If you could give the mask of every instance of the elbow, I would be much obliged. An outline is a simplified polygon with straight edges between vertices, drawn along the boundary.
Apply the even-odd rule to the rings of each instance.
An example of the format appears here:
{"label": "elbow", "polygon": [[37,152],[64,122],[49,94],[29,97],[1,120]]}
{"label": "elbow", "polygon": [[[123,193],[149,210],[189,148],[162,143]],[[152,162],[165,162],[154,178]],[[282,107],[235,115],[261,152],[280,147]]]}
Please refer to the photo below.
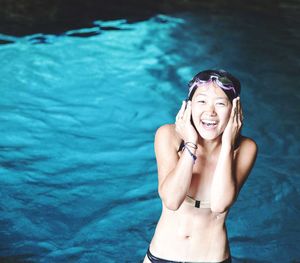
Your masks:
{"label": "elbow", "polygon": [[230,200],[218,200],[217,202],[217,200],[213,202],[211,202],[211,211],[215,213],[223,213],[227,211],[232,205],[235,201],[235,198],[231,198]]}
{"label": "elbow", "polygon": [[214,194],[216,195],[211,196],[211,211],[217,213],[223,213],[227,211],[233,204],[236,200],[237,196],[236,186],[234,185],[235,186],[230,189],[227,189],[227,190],[226,194],[218,195]]}
{"label": "elbow", "polygon": [[172,200],[170,200],[166,199],[168,200],[163,200],[164,204],[169,210],[176,211],[179,209],[180,205],[176,202]]}
{"label": "elbow", "polygon": [[214,213],[223,213],[228,210],[230,206],[228,205],[229,206],[219,205],[211,205],[211,211]]}
{"label": "elbow", "polygon": [[174,199],[176,198],[170,198],[170,197],[165,195],[160,191],[159,190],[159,195],[165,207],[169,209],[169,210],[176,211],[178,210],[181,204]]}

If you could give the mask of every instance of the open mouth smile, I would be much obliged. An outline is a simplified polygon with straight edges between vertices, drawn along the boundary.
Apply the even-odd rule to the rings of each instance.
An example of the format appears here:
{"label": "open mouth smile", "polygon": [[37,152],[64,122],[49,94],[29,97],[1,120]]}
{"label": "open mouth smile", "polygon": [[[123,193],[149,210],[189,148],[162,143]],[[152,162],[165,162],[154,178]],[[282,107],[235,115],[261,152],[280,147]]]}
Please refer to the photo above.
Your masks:
{"label": "open mouth smile", "polygon": [[203,129],[210,130],[215,129],[218,123],[218,121],[212,120],[201,120],[202,126],[205,128]]}

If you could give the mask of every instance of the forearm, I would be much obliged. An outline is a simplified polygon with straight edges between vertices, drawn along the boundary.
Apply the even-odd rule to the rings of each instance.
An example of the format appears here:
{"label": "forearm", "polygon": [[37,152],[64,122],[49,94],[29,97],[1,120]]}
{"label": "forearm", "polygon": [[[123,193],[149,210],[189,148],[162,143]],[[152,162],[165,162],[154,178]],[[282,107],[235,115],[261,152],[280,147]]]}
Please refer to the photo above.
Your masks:
{"label": "forearm", "polygon": [[236,193],[236,183],[234,175],[233,166],[233,147],[222,146],[221,151],[218,160],[215,171],[213,175],[212,183],[211,188],[211,207],[212,211],[222,212],[227,209],[230,204],[234,201]]}
{"label": "forearm", "polygon": [[[168,208],[172,210],[177,210],[180,206],[184,200],[190,186],[192,175],[194,160],[186,148],[182,153],[182,154],[176,166],[172,172],[167,176],[161,186],[160,190],[160,194],[162,199]],[[196,149],[189,148],[191,153],[195,154]]]}

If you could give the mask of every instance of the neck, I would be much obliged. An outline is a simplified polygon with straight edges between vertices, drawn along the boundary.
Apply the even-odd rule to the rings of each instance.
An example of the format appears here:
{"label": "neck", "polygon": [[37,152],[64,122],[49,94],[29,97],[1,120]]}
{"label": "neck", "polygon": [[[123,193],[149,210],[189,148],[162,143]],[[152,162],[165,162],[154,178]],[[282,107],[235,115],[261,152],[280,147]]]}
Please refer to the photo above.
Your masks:
{"label": "neck", "polygon": [[213,140],[206,140],[202,138],[199,135],[197,145],[199,149],[200,149],[207,154],[211,153],[219,149],[221,145],[221,138],[220,136],[217,138]]}

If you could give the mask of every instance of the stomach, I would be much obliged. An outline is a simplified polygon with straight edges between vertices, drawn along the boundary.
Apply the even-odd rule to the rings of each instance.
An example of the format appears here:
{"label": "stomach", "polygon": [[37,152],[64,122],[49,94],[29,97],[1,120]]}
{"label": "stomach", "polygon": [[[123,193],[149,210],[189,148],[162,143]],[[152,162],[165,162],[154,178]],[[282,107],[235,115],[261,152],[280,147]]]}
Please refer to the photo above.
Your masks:
{"label": "stomach", "polygon": [[177,211],[168,210],[162,202],[163,207],[161,216],[159,220],[152,240],[150,244],[150,252],[157,257],[177,261],[221,261],[229,257],[230,253],[225,221],[228,211],[221,213],[214,213],[208,208],[196,208],[185,201]]}

